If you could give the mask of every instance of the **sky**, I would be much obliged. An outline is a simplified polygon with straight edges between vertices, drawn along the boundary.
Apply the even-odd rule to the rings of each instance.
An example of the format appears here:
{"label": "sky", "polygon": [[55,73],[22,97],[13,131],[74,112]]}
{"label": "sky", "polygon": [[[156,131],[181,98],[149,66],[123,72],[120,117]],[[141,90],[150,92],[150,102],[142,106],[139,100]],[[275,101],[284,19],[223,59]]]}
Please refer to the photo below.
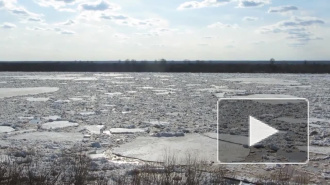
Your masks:
{"label": "sky", "polygon": [[326,0],[199,0],[192,1],[188,0],[27,0],[0,0],[0,61],[53,61],[64,60],[85,61],[124,60],[128,59],[143,60],[267,60],[271,58],[277,60],[330,60],[330,52],[328,44],[330,42],[330,2]]}

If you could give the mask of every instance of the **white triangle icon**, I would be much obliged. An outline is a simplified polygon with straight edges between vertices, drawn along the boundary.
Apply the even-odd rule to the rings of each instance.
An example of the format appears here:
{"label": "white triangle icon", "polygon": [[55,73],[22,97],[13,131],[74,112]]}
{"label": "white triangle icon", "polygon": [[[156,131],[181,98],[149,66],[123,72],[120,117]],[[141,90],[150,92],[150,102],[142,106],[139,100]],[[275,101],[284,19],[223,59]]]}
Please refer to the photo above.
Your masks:
{"label": "white triangle icon", "polygon": [[249,146],[252,146],[269,137],[272,135],[276,134],[278,131],[278,130],[274,128],[251,116],[249,116]]}

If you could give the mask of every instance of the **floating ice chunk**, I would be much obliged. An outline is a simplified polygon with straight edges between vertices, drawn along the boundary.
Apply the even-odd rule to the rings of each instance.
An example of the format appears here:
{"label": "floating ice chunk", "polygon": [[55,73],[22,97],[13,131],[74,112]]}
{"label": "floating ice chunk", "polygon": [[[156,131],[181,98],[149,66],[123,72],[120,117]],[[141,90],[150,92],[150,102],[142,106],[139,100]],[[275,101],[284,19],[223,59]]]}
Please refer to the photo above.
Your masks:
{"label": "floating ice chunk", "polygon": [[200,86],[202,84],[186,84],[187,87],[191,87]]}
{"label": "floating ice chunk", "polygon": [[105,130],[104,132],[103,130],[103,134],[110,135],[111,135],[111,132],[109,130]]}
{"label": "floating ice chunk", "polygon": [[41,122],[40,118],[35,118],[31,120],[30,119],[29,124],[37,124],[41,123]]}
{"label": "floating ice chunk", "polygon": [[83,101],[83,98],[73,97],[74,98],[69,98],[70,100],[75,101]]}
{"label": "floating ice chunk", "polygon": [[[328,155],[330,152],[330,148],[328,147],[323,147],[313,146],[309,146],[309,152],[320,154],[323,154]],[[304,148],[306,148],[305,146]]]}
{"label": "floating ice chunk", "polygon": [[48,140],[60,142],[66,141],[71,142],[75,142],[80,141],[83,139],[83,135],[80,133],[70,133],[52,132],[32,132],[34,133],[29,133],[21,134],[9,137],[9,139],[18,139],[35,140],[48,141]]}
{"label": "floating ice chunk", "polygon": [[105,107],[115,107],[117,105],[104,104],[106,105],[102,105]]}
{"label": "floating ice chunk", "polygon": [[17,96],[34,95],[45,93],[49,93],[58,91],[60,89],[57,87],[32,87],[30,88],[0,88],[0,98],[14,97]]}
{"label": "floating ice chunk", "polygon": [[88,125],[83,127],[85,128],[92,134],[101,134],[101,129],[104,128],[104,125]]}
{"label": "floating ice chunk", "polygon": [[219,134],[219,135],[216,133],[204,133],[206,134],[202,134],[204,135],[214,139],[218,139],[222,141],[233,143],[244,145],[247,145],[249,140],[249,138],[245,136],[236,135],[224,134]]}
{"label": "floating ice chunk", "polygon": [[158,137],[183,137],[185,134],[182,132],[158,132],[160,133],[155,133],[151,134],[151,136]]}
{"label": "floating ice chunk", "polygon": [[155,87],[145,86],[143,87],[140,88],[142,89],[153,89]]}
{"label": "floating ice chunk", "polygon": [[324,128],[326,126],[323,126],[315,124],[310,123],[309,125],[310,127],[319,128]]}
{"label": "floating ice chunk", "polygon": [[301,84],[296,81],[290,80],[279,79],[271,78],[231,78],[227,79],[222,79],[226,81],[238,82],[247,84],[254,83],[259,84],[276,85],[286,85],[288,86],[299,85]]}
{"label": "floating ice chunk", "polygon": [[75,78],[74,81],[95,81],[99,79],[96,77],[81,77],[79,78]]}
{"label": "floating ice chunk", "polygon": [[309,118],[309,122],[312,123],[321,122],[326,123],[330,123],[330,120],[326,119],[318,118]]}
{"label": "floating ice chunk", "polygon": [[164,78],[172,78],[174,76],[166,75],[154,75],[155,77]]}
{"label": "floating ice chunk", "polygon": [[127,91],[127,93],[133,94],[137,93],[137,91]]}
{"label": "floating ice chunk", "polygon": [[58,100],[56,101],[54,102],[56,103],[70,103],[70,100]]}
{"label": "floating ice chunk", "polygon": [[36,117],[30,116],[32,117],[17,117],[21,120],[31,120],[35,118]]}
{"label": "floating ice chunk", "polygon": [[119,92],[116,92],[112,93],[104,93],[107,95],[112,96],[116,96],[121,95],[123,94]]}
{"label": "floating ice chunk", "polygon": [[136,82],[124,81],[111,81],[111,83],[116,84],[132,84]]}
{"label": "floating ice chunk", "polygon": [[3,162],[10,161],[11,158],[9,157],[11,156],[0,154],[0,162],[2,163]]}
{"label": "floating ice chunk", "polygon": [[115,77],[122,76],[125,74],[115,73],[98,73],[93,75],[96,75],[94,76],[105,77]]}
{"label": "floating ice chunk", "polygon": [[55,121],[61,119],[61,116],[54,115],[54,116],[43,117],[43,119],[47,120],[51,120]]}
{"label": "floating ice chunk", "polygon": [[94,112],[81,112],[78,114],[85,116],[94,115],[96,113]]}
{"label": "floating ice chunk", "polygon": [[133,79],[135,77],[125,76],[118,76],[113,78],[120,79]]}
{"label": "floating ice chunk", "polygon": [[298,98],[298,97],[290,95],[280,94],[250,94],[252,95],[236,96],[232,96],[232,98]]}
{"label": "floating ice chunk", "polygon": [[31,76],[33,75],[26,75],[24,76],[13,76],[14,78],[22,80],[73,80],[75,77],[66,76],[58,75],[53,76],[55,75],[48,76],[38,75]]}
{"label": "floating ice chunk", "polygon": [[134,129],[118,128],[111,128],[110,131],[111,134],[131,134],[145,132],[145,130],[143,129]]}
{"label": "floating ice chunk", "polygon": [[291,117],[278,117],[280,118],[276,118],[276,120],[285,122],[289,123],[293,123],[291,124],[296,123],[307,123],[307,118],[305,119],[299,119]]}
{"label": "floating ice chunk", "polygon": [[7,126],[0,126],[0,133],[6,133],[14,131],[15,130],[11,127]]}
{"label": "floating ice chunk", "polygon": [[223,98],[226,93],[215,93],[214,96],[216,96],[218,98]]}
{"label": "floating ice chunk", "polygon": [[164,91],[162,92],[155,93],[155,95],[168,95],[173,93],[175,92]]}
{"label": "floating ice chunk", "polygon": [[88,156],[92,159],[105,158],[106,158],[106,155],[103,153],[99,153],[101,154],[91,154]]}
{"label": "floating ice chunk", "polygon": [[29,97],[25,100],[32,102],[45,102],[49,100],[51,98],[44,98],[40,97],[40,98]]}
{"label": "floating ice chunk", "polygon": [[74,123],[67,121],[53,121],[55,122],[50,122],[46,123],[41,126],[42,129],[53,129],[62,128],[76,126],[80,125],[78,123]]}
{"label": "floating ice chunk", "polygon": [[156,89],[151,91],[155,92],[166,92],[168,90],[164,89]]}
{"label": "floating ice chunk", "polygon": [[169,122],[160,121],[156,120],[151,120],[153,121],[146,121],[142,123],[144,123],[152,125],[157,127],[158,126],[164,126],[169,125]]}
{"label": "floating ice chunk", "polygon": [[[169,151],[170,154],[175,154],[176,159],[178,159],[178,163],[183,164],[188,152],[192,154],[198,154],[198,160],[202,160],[217,161],[217,140],[198,134],[188,134],[184,137],[161,137],[157,138],[153,137],[137,137],[134,141],[124,144],[119,147],[114,149],[113,153],[128,157],[137,158],[142,160],[151,161],[157,161],[161,162],[165,159],[160,156],[164,156],[164,151]],[[240,145],[219,141],[219,147],[224,148],[231,148],[227,151],[234,150],[238,151],[234,153],[226,152],[226,161],[232,161],[236,162],[243,161],[249,154],[250,150],[245,148]]]}
{"label": "floating ice chunk", "polygon": [[82,137],[84,138],[90,138],[92,136],[87,134]]}

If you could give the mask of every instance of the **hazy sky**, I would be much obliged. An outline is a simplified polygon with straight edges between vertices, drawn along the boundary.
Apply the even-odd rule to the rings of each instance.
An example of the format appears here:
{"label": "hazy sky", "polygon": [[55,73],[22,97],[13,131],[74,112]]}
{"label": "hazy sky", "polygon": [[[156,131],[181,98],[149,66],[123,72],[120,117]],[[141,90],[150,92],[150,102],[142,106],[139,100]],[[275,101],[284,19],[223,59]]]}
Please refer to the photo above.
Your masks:
{"label": "hazy sky", "polygon": [[121,59],[152,60],[164,58],[168,60],[198,59],[229,60],[268,60],[273,57],[278,60],[313,59],[320,60],[330,59],[330,31],[329,27],[330,17],[330,0],[198,0],[194,1],[184,0],[0,0],[0,60],[116,60]]}

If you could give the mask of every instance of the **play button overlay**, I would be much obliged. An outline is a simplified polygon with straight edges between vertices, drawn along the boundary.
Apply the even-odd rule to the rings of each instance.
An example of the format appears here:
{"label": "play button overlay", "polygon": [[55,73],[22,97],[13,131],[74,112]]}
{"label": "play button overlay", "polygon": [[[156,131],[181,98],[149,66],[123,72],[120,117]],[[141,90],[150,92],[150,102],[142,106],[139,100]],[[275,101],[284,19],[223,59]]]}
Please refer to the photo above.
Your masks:
{"label": "play button overlay", "polygon": [[223,98],[218,101],[218,162],[225,164],[304,164],[308,162],[309,152],[308,143],[309,143],[308,132],[308,128],[309,104],[307,100],[302,98],[276,98],[272,99],[266,98],[254,98],[250,99],[244,98]]}
{"label": "play button overlay", "polygon": [[255,118],[251,116],[249,116],[249,146],[252,146],[273,135],[279,132],[278,131],[278,130],[274,128],[269,126],[261,121],[260,121]]}

